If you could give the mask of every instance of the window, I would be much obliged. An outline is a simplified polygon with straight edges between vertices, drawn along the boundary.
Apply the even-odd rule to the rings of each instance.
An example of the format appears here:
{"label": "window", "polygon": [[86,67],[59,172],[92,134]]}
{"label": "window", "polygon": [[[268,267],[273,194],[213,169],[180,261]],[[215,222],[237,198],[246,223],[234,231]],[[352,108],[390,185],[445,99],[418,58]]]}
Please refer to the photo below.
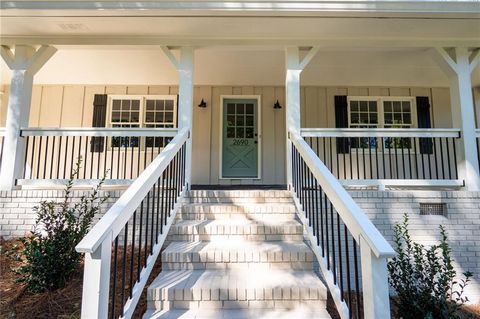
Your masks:
{"label": "window", "polygon": [[[409,128],[414,127],[415,111],[414,97],[348,97],[348,115],[350,128]],[[356,138],[351,140],[351,148],[378,148],[378,138]],[[409,138],[385,138],[384,143],[384,148],[411,148],[411,142]]]}
{"label": "window", "polygon": [[[134,128],[176,128],[176,105],[177,97],[174,95],[156,96],[158,95],[136,96],[118,96],[114,95],[109,97],[109,110],[107,118],[109,127]],[[138,137],[114,137],[111,141],[111,147],[139,147],[142,140]],[[166,143],[162,137],[146,137],[144,143],[145,148],[150,147],[163,147]]]}

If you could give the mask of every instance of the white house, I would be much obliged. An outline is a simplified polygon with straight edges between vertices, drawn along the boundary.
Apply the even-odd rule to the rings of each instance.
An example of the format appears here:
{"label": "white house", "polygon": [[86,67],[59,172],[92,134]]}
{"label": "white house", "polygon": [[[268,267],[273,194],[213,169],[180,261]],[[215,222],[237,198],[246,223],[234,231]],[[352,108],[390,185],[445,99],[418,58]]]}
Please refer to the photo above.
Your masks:
{"label": "white house", "polygon": [[[80,190],[107,175],[107,189],[114,199],[106,208],[104,216],[76,248],[86,255],[82,318],[131,317],[143,290],[148,289],[148,318],[183,317],[329,317],[324,307],[328,289],[342,318],[390,318],[386,261],[392,255],[393,224],[409,212],[414,238],[427,244],[438,240],[438,224],[447,227],[458,273],[469,270],[475,274],[466,292],[473,303],[480,303],[480,197],[478,108],[480,104],[480,6],[478,1],[288,1],[65,1],[1,1],[0,123],[1,129],[0,204],[0,237],[22,236],[33,223],[31,198],[55,198],[79,157],[83,160],[77,181]],[[162,273],[150,274],[157,257],[163,259]],[[150,286],[145,286],[149,276],[158,276]]]}

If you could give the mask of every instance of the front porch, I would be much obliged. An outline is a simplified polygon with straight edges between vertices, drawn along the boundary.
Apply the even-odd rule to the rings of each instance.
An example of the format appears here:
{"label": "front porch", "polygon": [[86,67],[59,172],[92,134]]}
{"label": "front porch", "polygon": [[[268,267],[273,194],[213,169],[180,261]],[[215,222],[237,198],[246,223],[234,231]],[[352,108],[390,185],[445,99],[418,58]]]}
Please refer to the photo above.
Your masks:
{"label": "front porch", "polygon": [[[198,234],[198,227],[174,234],[203,241],[238,235],[261,249],[268,237],[250,237],[252,229],[271,230],[274,241],[280,241],[285,232],[302,245],[308,242],[337,309],[344,318],[390,318],[387,260],[395,254],[386,238],[391,239],[391,225],[401,213],[388,209],[402,193],[382,191],[408,188],[446,191],[427,196],[427,203],[408,197],[410,210],[426,205],[463,193],[469,212],[461,214],[462,207],[453,206],[460,222],[452,217],[451,230],[475,235],[465,220],[475,219],[476,199],[480,188],[478,140],[471,73],[478,69],[478,41],[463,39],[452,41],[442,35],[431,41],[400,39],[375,42],[315,39],[298,41],[286,23],[282,28],[291,37],[264,43],[257,38],[238,43],[231,39],[201,41],[168,43],[162,39],[159,47],[145,39],[124,39],[103,50],[89,38],[75,44],[64,38],[38,48],[19,42],[13,36],[11,47],[2,46],[2,56],[11,71],[11,85],[4,85],[1,110],[5,127],[2,140],[0,187],[5,190],[21,188],[5,195],[6,201],[33,188],[45,190],[65,183],[79,158],[83,160],[75,183],[87,186],[106,176],[108,187],[121,188],[121,193],[76,249],[86,255],[82,318],[131,317],[172,228],[181,228],[186,219],[203,225],[222,218],[239,222],[242,234],[225,231],[226,225],[204,227],[206,233]],[[203,276],[183,277],[177,288],[151,287],[155,309],[193,307],[212,300],[217,308],[251,306],[247,288],[230,293],[228,281],[217,287],[194,284],[208,282]],[[269,198],[268,191],[249,196],[198,196],[191,190],[194,185],[247,186],[251,187],[273,185],[285,188],[284,196]],[[324,300],[325,287],[315,286],[308,294],[296,296],[292,287],[275,291],[276,283],[249,281],[255,296],[267,288],[283,301]],[[225,251],[212,244],[203,269],[211,262],[213,267],[249,262],[247,256],[224,260]],[[296,266],[311,267],[311,261],[298,255],[285,257],[266,254],[268,267],[277,262],[292,271]],[[418,228],[426,222],[447,223],[447,216],[418,216]],[[169,266],[191,271],[192,260],[177,266],[175,258],[168,256]],[[273,225],[286,214],[294,229]],[[471,252],[461,253],[462,263],[470,265]],[[76,75],[72,78],[57,70],[63,67]],[[408,35],[410,20],[399,23]],[[348,193],[352,189],[377,189],[370,192]],[[321,314],[318,303],[311,306],[313,314]],[[257,205],[260,200],[274,200],[273,204]],[[202,287],[208,291],[210,300],[203,299]],[[370,28],[385,26],[374,19]],[[239,282],[238,275],[222,276]],[[232,156],[234,164],[224,171]],[[210,203],[223,199],[233,203]],[[32,85],[36,72],[39,85]],[[420,236],[436,239],[428,232]],[[301,276],[295,276],[295,290]],[[372,196],[377,202],[364,203]],[[195,293],[200,286],[201,300]],[[280,283],[285,274],[275,278]],[[480,269],[475,259],[473,268]]]}

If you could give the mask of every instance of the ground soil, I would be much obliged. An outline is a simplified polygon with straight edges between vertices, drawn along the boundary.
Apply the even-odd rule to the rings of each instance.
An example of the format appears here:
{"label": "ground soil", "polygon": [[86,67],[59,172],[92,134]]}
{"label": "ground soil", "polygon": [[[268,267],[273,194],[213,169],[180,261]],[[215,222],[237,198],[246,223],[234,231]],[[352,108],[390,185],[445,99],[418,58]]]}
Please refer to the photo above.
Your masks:
{"label": "ground soil", "polygon": [[[34,294],[27,292],[25,284],[16,282],[18,276],[12,269],[19,267],[22,263],[13,260],[9,255],[15,245],[20,249],[22,248],[21,243],[17,240],[6,241],[0,238],[0,319],[28,319],[32,318],[45,319],[69,319],[80,318],[83,272],[83,263],[74,274],[66,287],[50,292],[46,292]],[[137,307],[134,318],[140,318],[147,308],[146,299],[146,288]],[[339,319],[340,317],[337,312],[333,300],[329,294],[327,302],[327,309],[333,319]],[[472,314],[472,318],[480,319],[480,305],[464,307],[464,312]],[[150,283],[161,270],[160,258],[152,272]],[[117,286],[120,286],[120,278],[117,278]],[[119,264],[122,257],[120,252],[118,258]],[[117,297],[116,304],[120,305],[119,299]]]}

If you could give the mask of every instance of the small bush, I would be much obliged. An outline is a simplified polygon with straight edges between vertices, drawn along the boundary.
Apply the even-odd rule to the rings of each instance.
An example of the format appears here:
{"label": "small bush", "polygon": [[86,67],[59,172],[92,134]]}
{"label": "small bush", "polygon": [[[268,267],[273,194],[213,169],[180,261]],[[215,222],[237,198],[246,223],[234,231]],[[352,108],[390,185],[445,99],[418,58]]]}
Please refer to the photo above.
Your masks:
{"label": "small bush", "polygon": [[451,250],[447,241],[447,234],[445,229],[441,224],[440,229],[441,238],[440,244],[427,247],[412,241],[408,229],[408,217],[405,213],[403,222],[394,226],[395,238],[395,250],[397,254],[388,264],[388,269],[390,274],[389,281],[398,296],[394,300],[397,310],[396,315],[400,318],[409,319],[428,318],[443,319],[464,318],[458,311],[462,304],[468,301],[468,297],[462,295],[473,273],[467,272],[463,274],[465,278],[458,282],[454,280],[456,273],[452,265]]}
{"label": "small bush", "polygon": [[79,202],[71,203],[71,193],[73,185],[73,179],[78,176],[81,160],[78,161],[66,186],[63,202],[43,201],[33,209],[37,216],[35,225],[31,235],[22,239],[25,248],[20,252],[19,257],[26,263],[15,271],[20,275],[19,281],[27,283],[28,290],[32,292],[40,292],[46,290],[54,290],[64,286],[79,265],[81,255],[75,251],[75,247],[88,231],[95,215],[99,210],[101,204],[106,201],[107,196],[100,197],[99,192],[104,180],[103,178],[89,196],[82,196]]}

